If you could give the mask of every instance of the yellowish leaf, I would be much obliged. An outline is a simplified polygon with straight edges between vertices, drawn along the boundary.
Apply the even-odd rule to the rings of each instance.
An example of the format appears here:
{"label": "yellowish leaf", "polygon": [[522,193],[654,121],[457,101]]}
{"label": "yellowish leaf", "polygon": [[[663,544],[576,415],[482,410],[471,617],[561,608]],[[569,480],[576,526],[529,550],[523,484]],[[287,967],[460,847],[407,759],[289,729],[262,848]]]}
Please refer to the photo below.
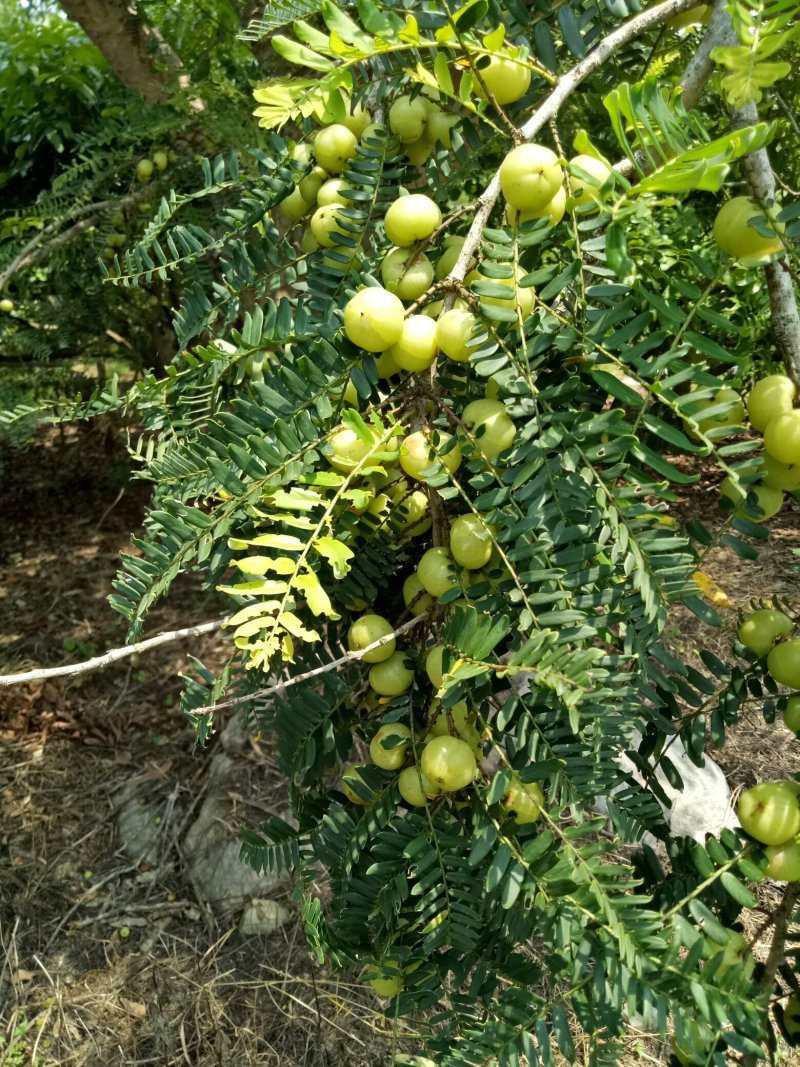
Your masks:
{"label": "yellowish leaf", "polygon": [[709,575],[702,571],[695,571],[692,577],[702,596],[718,607],[725,608],[733,608],[733,603],[725,592]]}

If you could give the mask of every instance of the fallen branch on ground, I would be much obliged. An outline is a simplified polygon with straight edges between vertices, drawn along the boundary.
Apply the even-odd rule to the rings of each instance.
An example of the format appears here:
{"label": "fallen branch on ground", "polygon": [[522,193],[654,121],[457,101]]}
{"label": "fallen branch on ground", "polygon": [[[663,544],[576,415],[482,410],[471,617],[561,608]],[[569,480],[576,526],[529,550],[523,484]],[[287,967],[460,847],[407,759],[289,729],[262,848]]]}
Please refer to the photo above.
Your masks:
{"label": "fallen branch on ground", "polygon": [[130,645],[110,650],[103,654],[80,663],[63,665],[58,667],[34,669],[30,671],[0,676],[0,687],[7,687],[12,685],[43,680],[56,677],[72,676],[103,668],[115,662],[164,644],[214,631],[221,627],[224,620],[219,619],[213,621],[160,634]]}

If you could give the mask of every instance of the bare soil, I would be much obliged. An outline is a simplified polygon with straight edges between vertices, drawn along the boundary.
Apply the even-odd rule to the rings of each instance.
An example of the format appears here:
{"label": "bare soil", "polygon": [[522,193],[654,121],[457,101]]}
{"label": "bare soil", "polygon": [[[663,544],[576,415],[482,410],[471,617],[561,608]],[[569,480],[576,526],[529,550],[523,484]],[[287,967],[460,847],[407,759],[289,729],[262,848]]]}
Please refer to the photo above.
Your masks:
{"label": "bare soil", "polygon": [[[210,762],[220,741],[216,738],[201,752],[178,708],[180,673],[190,670],[189,653],[213,667],[224,655],[221,637],[213,634],[155,649],[135,665],[126,660],[96,673],[0,689],[0,1067],[178,1067],[268,1067],[390,1063],[391,1038],[376,998],[356,982],[348,983],[309,961],[301,925],[295,920],[270,937],[244,938],[237,930],[238,915],[220,916],[198,899],[186,874],[180,843],[188,820],[206,795]],[[121,552],[140,523],[149,488],[130,479],[126,452],[109,433],[74,428],[40,431],[32,447],[2,456],[3,522],[0,534],[0,673],[77,661],[125,643],[126,623],[106,603]],[[134,863],[121,847],[115,818],[122,790],[134,784],[160,806],[161,847],[158,864]],[[279,802],[282,784],[266,749],[254,744],[241,757],[235,800],[237,819],[254,823]],[[219,617],[221,607],[191,574],[176,583],[174,596],[154,610],[147,632],[156,633]],[[290,905],[291,886],[284,887],[282,903]]]}
{"label": "bare soil", "polygon": [[[189,670],[189,653],[214,666],[223,656],[222,638],[215,634],[158,648],[134,665],[128,661],[74,678],[0,689],[0,1067],[108,1067],[145,1065],[207,1067],[329,1067],[391,1063],[392,1033],[372,992],[311,963],[298,921],[269,937],[243,938],[234,917],[219,916],[197,899],[187,875],[180,845],[187,818],[205,796],[209,762],[219,738],[201,752],[177,709],[181,673]],[[40,431],[31,447],[0,458],[4,505],[0,541],[0,672],[77,661],[124,643],[126,624],[106,603],[120,552],[141,520],[148,486],[130,479],[126,454],[112,434],[91,428]],[[730,600],[721,630],[712,630],[684,611],[675,615],[669,636],[674,648],[696,660],[700,646],[726,657],[739,608],[776,592],[796,600],[800,505],[792,501],[771,524],[772,537],[753,565],[715,548],[702,565]],[[713,753],[734,788],[800,771],[800,745],[780,722],[769,726],[754,708],[732,732],[724,750]],[[134,863],[120,846],[115,817],[121,791],[134,780],[161,805],[162,850],[157,864]],[[261,810],[279,807],[282,785],[266,748],[255,742],[242,754],[241,819],[256,822]],[[211,619],[222,613],[213,595],[191,574],[177,582],[174,595],[151,614],[149,634]],[[710,468],[679,502],[679,510],[719,522],[717,476]],[[632,1030],[626,1064],[667,1063],[668,1051]],[[767,882],[758,891],[768,909],[778,900],[780,888]],[[778,1063],[800,1065],[800,1055],[783,1048]],[[745,916],[748,932],[758,932],[764,914]]]}

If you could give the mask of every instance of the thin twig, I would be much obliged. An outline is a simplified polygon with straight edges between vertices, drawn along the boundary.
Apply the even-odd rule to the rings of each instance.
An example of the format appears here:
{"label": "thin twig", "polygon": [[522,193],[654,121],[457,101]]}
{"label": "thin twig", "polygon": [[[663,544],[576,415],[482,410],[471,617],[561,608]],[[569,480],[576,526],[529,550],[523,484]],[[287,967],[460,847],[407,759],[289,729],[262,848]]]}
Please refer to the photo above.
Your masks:
{"label": "thin twig", "polygon": [[428,616],[427,611],[417,615],[399,627],[391,633],[386,635],[357,651],[349,652],[334,660],[308,671],[281,681],[265,688],[248,694],[238,696],[216,704],[191,710],[193,715],[207,714],[253,700],[263,698],[285,690],[300,683],[337,669],[349,663],[360,660],[368,653],[383,646],[411,629]]}
{"label": "thin twig", "polygon": [[103,654],[80,663],[63,665],[59,667],[43,668],[14,674],[0,675],[0,687],[4,687],[56,677],[71,676],[102,668],[112,663],[158,646],[179,640],[211,632],[220,628],[225,620],[220,619],[160,634],[134,644],[110,650]]}

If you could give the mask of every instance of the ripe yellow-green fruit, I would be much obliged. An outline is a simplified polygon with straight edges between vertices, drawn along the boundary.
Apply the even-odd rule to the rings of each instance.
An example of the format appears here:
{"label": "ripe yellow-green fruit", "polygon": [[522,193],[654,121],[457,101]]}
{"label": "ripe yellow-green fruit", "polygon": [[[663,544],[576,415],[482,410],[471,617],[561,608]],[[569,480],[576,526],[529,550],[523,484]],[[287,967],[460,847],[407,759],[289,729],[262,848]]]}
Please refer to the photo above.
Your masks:
{"label": "ripe yellow-green fruit", "polygon": [[420,763],[423,772],[429,780],[439,787],[442,792],[453,792],[464,788],[473,781],[477,768],[475,756],[469,744],[462,739],[449,736],[435,737],[428,742],[422,752]]}
{"label": "ripe yellow-green fruit", "polygon": [[427,494],[421,490],[415,490],[409,495],[404,488],[398,493],[393,494],[393,502],[397,507],[399,515],[403,521],[402,536],[416,537],[427,531],[432,525],[430,514],[430,503]]}
{"label": "ripe yellow-green fruit", "polygon": [[434,603],[434,598],[426,593],[417,575],[413,573],[405,579],[402,590],[404,603],[414,615],[430,610]]}
{"label": "ripe yellow-green fruit", "polygon": [[315,137],[313,145],[314,155],[318,164],[331,174],[339,174],[356,154],[357,138],[353,132],[344,125],[336,123],[320,130]]}
{"label": "ripe yellow-green fruit", "polygon": [[413,166],[422,166],[430,156],[432,152],[432,146],[424,136],[415,141],[404,145],[405,154]]}
{"label": "ripe yellow-green fruit", "polygon": [[790,634],[795,627],[792,621],[784,612],[774,609],[758,609],[750,614],[743,622],[738,631],[738,635],[740,642],[760,657],[767,655],[777,639],[784,638]]}
{"label": "ripe yellow-green fruit", "polygon": [[800,694],[796,694],[788,698],[786,707],[783,714],[783,720],[788,729],[795,733],[800,733]]}
{"label": "ripe yellow-green fruit", "polygon": [[765,485],[788,492],[793,492],[800,488],[800,465],[788,466],[780,463],[768,454],[764,454],[760,467],[761,479]]}
{"label": "ripe yellow-green fruit", "polygon": [[154,171],[154,165],[152,160],[146,158],[141,160],[137,163],[136,170],[136,176],[138,180],[144,183],[150,180]]}
{"label": "ripe yellow-green fruit", "polygon": [[383,696],[393,697],[398,696],[407,691],[413,682],[414,674],[413,668],[408,666],[408,653],[401,651],[396,651],[383,662],[373,665],[369,672],[369,683],[376,692]]}
{"label": "ripe yellow-green fruit", "polygon": [[403,248],[393,248],[384,258],[381,264],[381,277],[387,289],[395,293],[401,300],[412,301],[421,296],[431,284],[434,274],[434,268],[428,257],[423,252],[415,256],[411,249]]}
{"label": "ripe yellow-green fruit", "polygon": [[431,146],[441,142],[447,148],[451,147],[451,130],[459,121],[458,116],[446,113],[437,108],[433,113],[429,112],[427,119],[424,138]]}
{"label": "ripe yellow-green fruit", "polygon": [[457,517],[451,525],[450,534],[450,549],[456,563],[463,568],[476,571],[488,563],[492,550],[492,540],[490,530],[478,516],[469,514]]}
{"label": "ripe yellow-green fruit", "polygon": [[168,159],[167,153],[162,150],[158,150],[153,153],[152,160],[158,170],[163,171],[167,168],[169,160]]}
{"label": "ripe yellow-green fruit", "polygon": [[354,268],[357,254],[357,248],[350,248],[344,245],[337,245],[329,250],[323,257],[322,261],[325,266],[335,269],[346,275]]}
{"label": "ripe yellow-green fruit", "polygon": [[[763,483],[736,486],[729,475],[722,483],[720,488],[721,496],[732,504],[736,509],[736,515],[745,517],[755,522],[763,522],[773,517],[781,508],[783,501],[783,492]],[[754,504],[745,503],[748,496],[754,498]]]}
{"label": "ripe yellow-green fruit", "polygon": [[499,400],[487,398],[473,401],[464,408],[462,415],[462,421],[469,427],[475,427],[479,426],[495,415],[507,415],[506,406]]}
{"label": "ripe yellow-green fruit", "polygon": [[612,173],[612,168],[603,160],[584,154],[579,154],[569,161],[573,202],[575,206],[583,206],[591,203],[596,205],[601,198],[601,188]]}
{"label": "ripe yellow-green fruit", "polygon": [[310,172],[300,179],[298,186],[301,195],[306,202],[309,208],[315,204],[319,191],[328,179],[327,173],[320,166],[314,166]]}
{"label": "ripe yellow-green fruit", "polygon": [[762,782],[744,792],[739,799],[737,812],[740,824],[747,834],[763,844],[770,845],[780,845],[795,837],[800,831],[800,806],[797,795],[782,782]]}
{"label": "ripe yellow-green fruit", "polygon": [[451,474],[457,470],[461,461],[461,451],[459,445],[442,454],[453,436],[442,432],[438,432],[438,442],[435,447],[431,441],[431,435],[424,431],[416,431],[405,438],[401,444],[399,461],[401,467],[406,474],[417,480],[422,480],[422,472],[435,464],[437,459]]}
{"label": "ripe yellow-green fruit", "polygon": [[392,244],[402,247],[407,247],[430,236],[442,222],[442,215],[438,205],[428,196],[418,193],[413,193],[399,198],[392,203],[386,213],[384,220],[384,226],[387,238]]}
{"label": "ripe yellow-green fruit", "polygon": [[346,472],[354,470],[375,448],[376,439],[369,443],[363,440],[350,428],[344,427],[333,432],[328,439],[333,451],[327,458],[329,463],[337,469]]}
{"label": "ripe yellow-green fruit", "polygon": [[448,709],[441,708],[430,724],[430,737],[451,735],[451,727],[464,740],[469,740],[478,733],[475,729],[475,715],[470,713],[466,702],[460,701]]}
{"label": "ripe yellow-green fruit", "polygon": [[769,846],[765,849],[769,862],[765,870],[767,876],[778,881],[795,882],[800,880],[800,841],[792,839],[781,844]]}
{"label": "ripe yellow-green fruit", "polygon": [[544,796],[539,786],[535,783],[523,784],[515,774],[500,802],[509,815],[513,815],[519,825],[533,823],[539,818],[544,802]]}
{"label": "ripe yellow-green fruit", "polygon": [[416,314],[405,319],[401,336],[388,352],[399,367],[410,372],[419,372],[431,366],[436,356],[436,322],[427,316]]}
{"label": "ripe yellow-green fruit", "polygon": [[509,225],[521,225],[526,222],[547,217],[549,226],[553,226],[562,220],[566,210],[567,194],[566,188],[562,186],[548,203],[538,209],[526,211],[521,211],[507,204],[505,215]]}
{"label": "ripe yellow-green fruit", "polygon": [[372,117],[369,111],[360,103],[356,104],[350,112],[349,107],[349,102],[347,102],[348,112],[342,122],[356,137],[361,138],[366,130],[372,123]]}
{"label": "ripe yellow-green fruit", "polygon": [[435,269],[435,277],[440,280],[446,277],[454,267],[458,259],[464,244],[465,237],[461,236],[445,236],[445,250],[437,261]]}
{"label": "ripe yellow-green fruit", "polygon": [[[393,627],[384,617],[370,613],[362,616],[351,624],[348,633],[348,647],[351,652],[359,652],[369,645],[393,632]],[[383,645],[370,651],[361,657],[365,663],[379,663],[388,659],[395,652],[395,639],[393,638]]]}
{"label": "ripe yellow-green fruit", "polygon": [[438,346],[449,358],[459,362],[465,362],[469,361],[470,343],[474,331],[478,324],[478,318],[470,312],[462,309],[454,308],[440,315],[436,323],[436,341]]}
{"label": "ripe yellow-green fruit", "polygon": [[443,657],[446,646],[438,645],[432,647],[427,653],[425,661],[425,670],[432,684],[437,691],[441,688],[443,681]]}
{"label": "ripe yellow-green fruit", "polygon": [[419,96],[412,100],[409,96],[405,95],[397,98],[390,108],[388,116],[389,129],[395,134],[406,144],[417,141],[423,136],[427,115],[426,103]]}
{"label": "ripe yellow-green fruit", "polygon": [[384,380],[390,378],[400,373],[400,369],[395,362],[388,351],[380,354],[375,362],[379,379]]}
{"label": "ripe yellow-green fruit", "polygon": [[[370,755],[373,762],[379,767],[386,770],[395,770],[400,768],[405,761],[406,755],[411,739],[411,730],[402,723],[392,723],[380,727],[370,743]],[[384,667],[392,662],[393,657],[383,663],[373,666],[369,674]],[[403,653],[394,653],[402,657]],[[397,694],[383,694],[387,695],[399,695]]]}
{"label": "ripe yellow-green fruit", "polygon": [[478,295],[482,304],[500,307],[515,311],[518,306],[524,319],[532,312],[534,305],[534,289],[530,286],[521,287],[519,283],[525,276],[525,272],[518,264],[513,274],[506,278],[489,278],[481,274],[479,270],[470,271],[465,280],[466,284],[471,286],[474,282],[486,282],[509,289],[509,297]]}
{"label": "ripe yellow-green fruit", "polygon": [[310,229],[305,229],[301,241],[301,250],[308,255],[309,255],[319,250],[320,245],[313,233]]}
{"label": "ripe yellow-green fruit", "polygon": [[430,595],[438,598],[458,584],[458,577],[450,551],[443,547],[433,547],[425,552],[420,559],[417,568],[417,574],[423,587]]}
{"label": "ripe yellow-green fruit", "polygon": [[[771,222],[758,204],[747,196],[738,196],[725,203],[720,209],[713,224],[712,235],[715,242],[721,251],[740,261],[745,266],[759,265],[783,249],[783,245]],[[768,228],[768,236],[764,236],[750,223],[755,220]]]}
{"label": "ripe yellow-green fruit", "polygon": [[310,228],[319,245],[325,248],[332,248],[338,245],[334,238],[334,234],[345,235],[346,231],[340,226],[340,217],[338,213],[345,205],[339,204],[331,204],[316,209],[310,220]]}
{"label": "ripe yellow-green fruit", "polygon": [[299,163],[305,166],[311,163],[312,157],[312,148],[310,144],[303,142],[295,145],[290,152],[290,159]]}
{"label": "ripe yellow-green fruit", "polygon": [[482,86],[476,75],[474,79],[474,91],[479,97],[486,98],[484,86],[500,106],[518,101],[529,89],[531,78],[531,69],[522,61],[500,53],[490,57],[488,65],[477,68],[483,84]]}
{"label": "ripe yellow-green fruit", "polygon": [[792,466],[800,464],[800,410],[792,410],[776,417],[771,420],[764,431],[764,447],[766,452],[779,462],[787,466]]}
{"label": "ripe yellow-green fruit", "polygon": [[[708,434],[712,431],[740,426],[744,419],[745,410],[738,393],[730,387],[723,387],[710,397],[693,400],[686,410],[690,413],[697,423],[699,428],[704,434]],[[729,409],[710,417],[704,417],[704,411],[724,404],[730,405]],[[722,435],[714,432],[713,437],[718,440]]]}
{"label": "ripe yellow-green fruit", "polygon": [[342,791],[348,798],[352,802],[359,805],[363,805],[367,802],[352,788],[354,783],[363,783],[360,771],[364,769],[364,764],[353,763],[346,766],[342,773]]}
{"label": "ripe yellow-green fruit", "polygon": [[501,188],[507,203],[521,211],[531,211],[544,208],[555,196],[563,182],[563,172],[557,156],[547,147],[533,144],[525,144],[515,147],[505,158],[499,170]]}
{"label": "ripe yellow-green fruit", "polygon": [[794,690],[800,690],[800,638],[792,637],[774,646],[768,654],[767,662],[768,670],[773,679],[780,684]]}
{"label": "ripe yellow-green fruit", "polygon": [[8,298],[3,298],[0,302],[0,312],[9,313],[13,311],[15,306],[12,300]]}
{"label": "ripe yellow-green fruit", "polygon": [[441,790],[422,772],[418,765],[413,765],[402,770],[398,779],[398,786],[401,796],[408,805],[415,807],[424,807],[428,798],[435,797]]}
{"label": "ripe yellow-green fruit", "polygon": [[340,205],[344,204],[346,199],[343,195],[343,191],[352,188],[344,178],[333,178],[324,182],[319,188],[316,195],[316,201],[319,208],[336,204]]}
{"label": "ripe yellow-green fruit", "polygon": [[289,220],[294,222],[298,220],[310,211],[310,205],[303,197],[299,187],[295,187],[289,195],[279,202],[278,207]]}
{"label": "ripe yellow-green fruit", "polygon": [[461,418],[467,426],[475,429],[475,445],[486,459],[492,460],[502,451],[511,446],[515,438],[516,428],[501,401],[485,399],[471,402],[464,410]]}
{"label": "ripe yellow-green fruit", "polygon": [[346,335],[352,343],[370,352],[385,352],[399,341],[403,331],[404,319],[404,309],[401,301],[397,296],[380,287],[370,287],[361,290],[349,300],[344,310],[344,326]]}
{"label": "ripe yellow-green fruit", "polygon": [[753,429],[763,432],[774,418],[791,411],[796,394],[796,387],[788,376],[777,374],[768,376],[755,383],[747,398],[747,409],[751,425]]}

